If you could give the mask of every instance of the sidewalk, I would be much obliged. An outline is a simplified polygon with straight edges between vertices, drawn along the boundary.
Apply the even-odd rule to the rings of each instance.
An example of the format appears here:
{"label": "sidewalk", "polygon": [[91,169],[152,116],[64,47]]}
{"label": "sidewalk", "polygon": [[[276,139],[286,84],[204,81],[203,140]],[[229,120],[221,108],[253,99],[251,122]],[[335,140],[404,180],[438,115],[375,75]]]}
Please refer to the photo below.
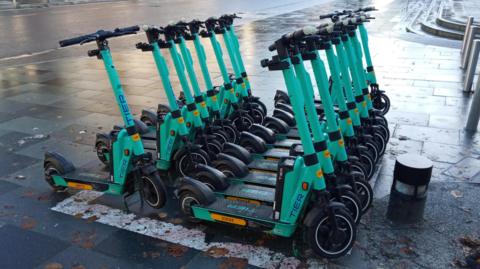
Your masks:
{"label": "sidewalk", "polygon": [[[79,166],[97,158],[92,147],[96,132],[107,131],[120,120],[102,63],[96,59],[84,57],[36,63],[0,70],[0,161],[0,238],[0,268],[68,268],[81,265],[90,268],[105,266],[109,268],[296,268],[452,268],[464,259],[466,248],[457,241],[462,237],[479,238],[480,209],[477,198],[480,194],[480,135],[464,133],[463,128],[471,97],[462,93],[462,73],[458,67],[460,59],[459,48],[445,47],[440,41],[401,32],[402,1],[394,1],[388,5],[378,6],[377,19],[368,26],[376,73],[381,86],[391,98],[392,108],[387,115],[392,135],[374,188],[376,200],[372,209],[364,218],[359,228],[358,241],[351,255],[335,261],[316,260],[308,255],[294,257],[291,240],[231,229],[224,226],[204,225],[191,226],[184,222],[173,201],[160,213],[133,208],[133,214],[124,214],[122,202],[117,198],[99,196],[95,193],[53,194],[43,180],[42,160],[45,150],[59,151]],[[269,55],[267,47],[279,35],[308,24],[318,24],[317,15],[329,11],[355,8],[347,0],[334,2],[247,23],[238,29],[242,50],[254,93],[272,107],[275,90],[284,88],[280,72],[270,72],[260,67],[259,61]],[[396,156],[405,153],[417,153],[429,157],[434,163],[434,171],[429,191],[424,224],[406,227],[394,227],[384,219]],[[145,107],[153,108],[165,99],[151,55],[130,49],[112,52],[133,111],[137,115]],[[212,71],[217,73],[216,84],[221,82],[213,60],[209,58]],[[145,38],[141,34],[127,40],[132,44]],[[179,82],[174,80],[174,89],[179,90]],[[212,53],[208,45],[207,56]]]}

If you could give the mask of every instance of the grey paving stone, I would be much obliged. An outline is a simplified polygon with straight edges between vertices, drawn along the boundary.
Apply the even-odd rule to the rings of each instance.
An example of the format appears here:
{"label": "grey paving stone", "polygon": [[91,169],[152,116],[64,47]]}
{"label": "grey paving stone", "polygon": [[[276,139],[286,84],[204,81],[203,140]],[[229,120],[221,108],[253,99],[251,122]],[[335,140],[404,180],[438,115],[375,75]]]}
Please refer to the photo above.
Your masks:
{"label": "grey paving stone", "polygon": [[462,129],[465,125],[465,119],[454,116],[441,115],[437,115],[431,114],[430,116],[429,123],[429,127],[443,128],[446,129],[453,129],[457,130]]}
{"label": "grey paving stone", "polygon": [[11,173],[29,166],[33,164],[39,160],[39,159],[34,157],[21,155],[21,154],[14,153],[4,149],[0,149],[0,160],[2,160],[2,162],[0,166],[0,175],[6,175]]}
{"label": "grey paving stone", "polygon": [[398,138],[402,138],[402,137],[419,141],[443,143],[453,145],[459,145],[459,130],[446,129],[426,127],[417,126],[409,125],[399,125],[396,131],[394,136]]}
{"label": "grey paving stone", "polygon": [[461,146],[430,142],[425,142],[422,152],[425,156],[434,161],[454,164],[466,157],[469,156],[469,152]]}
{"label": "grey paving stone", "polygon": [[18,118],[4,122],[0,124],[0,129],[5,129],[20,132],[32,134],[43,134],[45,135],[62,128],[69,124],[67,123],[69,122],[63,121],[59,119],[51,120],[38,119],[31,117],[27,116],[23,116]]}
{"label": "grey paving stone", "polygon": [[[24,230],[8,225],[1,227],[0,230],[0,235],[2,239],[0,242],[0,267],[3,268],[33,268],[42,263],[51,257],[68,247],[68,244],[56,239],[33,232]],[[27,252],[28,254],[28,258],[24,257]]]}
{"label": "grey paving stone", "polygon": [[474,158],[468,157],[462,160],[454,165],[450,166],[444,173],[445,175],[456,178],[456,179],[465,180],[470,180],[476,176],[480,171],[480,160]]}
{"label": "grey paving stone", "polygon": [[50,139],[35,144],[18,151],[17,150],[17,154],[43,160],[45,152],[50,151],[58,152],[59,153],[69,160],[76,166],[81,166],[93,159],[96,159],[96,154],[93,146],[83,145],[62,140],[51,138]]}
{"label": "grey paving stone", "polygon": [[[88,115],[75,120],[75,123],[83,125],[86,125],[94,127],[100,127],[104,130],[109,130],[116,124],[122,124],[122,120],[118,113],[115,115],[119,115],[117,116],[113,116],[97,113],[92,113]],[[114,108],[118,110],[118,108],[112,106],[112,108]]]}
{"label": "grey paving stone", "polygon": [[12,100],[20,102],[37,104],[44,105],[48,105],[64,99],[66,97],[51,94],[43,93],[24,93],[26,94],[22,94],[6,98],[9,100]]}
{"label": "grey paving stone", "polygon": [[[158,268],[179,268],[189,262],[199,251],[172,244],[153,238],[128,231],[123,230],[119,230],[95,247],[95,251],[117,258],[129,261],[135,263],[142,263],[144,266]],[[180,255],[174,253],[182,253]]]}
{"label": "grey paving stone", "polygon": [[22,110],[31,106],[32,106],[32,104],[19,102],[3,99],[1,99],[0,102],[0,112],[9,113],[14,113],[20,110]]}
{"label": "grey paving stone", "polygon": [[60,264],[65,268],[113,268],[138,269],[145,268],[140,263],[136,264],[119,258],[115,258],[102,254],[98,252],[94,251],[75,246],[71,246],[58,254],[50,258],[40,266],[36,267],[36,269],[44,269],[48,265],[52,263],[56,263]]}

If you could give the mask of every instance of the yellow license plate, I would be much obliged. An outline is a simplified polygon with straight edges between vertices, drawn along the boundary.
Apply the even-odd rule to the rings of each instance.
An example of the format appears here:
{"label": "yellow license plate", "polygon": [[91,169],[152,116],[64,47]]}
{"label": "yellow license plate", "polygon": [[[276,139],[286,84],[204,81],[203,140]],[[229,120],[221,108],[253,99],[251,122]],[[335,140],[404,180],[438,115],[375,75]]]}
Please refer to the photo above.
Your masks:
{"label": "yellow license plate", "polygon": [[74,182],[69,182],[68,181],[67,186],[70,188],[86,190],[91,190],[94,188],[91,185],[87,184],[80,183]]}
{"label": "yellow license plate", "polygon": [[246,226],[246,221],[243,219],[227,216],[215,213],[211,213],[211,218],[217,221],[233,224],[242,226]]}

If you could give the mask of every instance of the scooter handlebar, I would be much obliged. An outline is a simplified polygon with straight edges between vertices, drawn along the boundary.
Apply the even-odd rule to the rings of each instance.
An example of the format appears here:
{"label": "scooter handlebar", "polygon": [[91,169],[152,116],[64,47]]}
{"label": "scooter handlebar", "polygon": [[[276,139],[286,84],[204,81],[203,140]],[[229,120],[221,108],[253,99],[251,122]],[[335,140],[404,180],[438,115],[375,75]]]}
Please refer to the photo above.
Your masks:
{"label": "scooter handlebar", "polygon": [[117,28],[111,31],[100,30],[94,33],[73,38],[59,41],[60,46],[63,47],[79,44],[83,44],[97,40],[104,40],[108,38],[115,37],[132,34],[136,34],[140,29],[138,25],[133,26],[122,28]]}
{"label": "scooter handlebar", "polygon": [[154,25],[142,25],[141,29],[146,32],[152,31],[156,31],[160,33],[164,32],[163,31],[163,27]]}

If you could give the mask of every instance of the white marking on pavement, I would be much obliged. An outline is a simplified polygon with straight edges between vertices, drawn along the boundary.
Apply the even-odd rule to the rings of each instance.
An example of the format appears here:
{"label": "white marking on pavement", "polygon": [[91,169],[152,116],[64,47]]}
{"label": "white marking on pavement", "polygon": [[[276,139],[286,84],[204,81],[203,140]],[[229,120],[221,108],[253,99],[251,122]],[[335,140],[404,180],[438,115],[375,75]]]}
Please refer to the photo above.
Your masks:
{"label": "white marking on pavement", "polygon": [[[208,243],[205,242],[205,233],[199,229],[189,229],[183,226],[144,217],[139,217],[132,213],[128,214],[121,210],[98,204],[90,204],[90,202],[101,196],[103,193],[91,191],[82,191],[72,196],[57,204],[52,210],[61,213],[80,216],[85,219],[95,216],[97,222],[134,232],[202,251],[206,251],[213,247],[225,249],[229,251],[222,257],[233,257],[246,259],[250,265],[265,268],[295,268],[301,263],[296,257],[288,257],[281,253],[273,251],[265,247],[236,243],[218,243],[220,242]],[[318,260],[311,259],[306,262],[312,268],[326,268],[324,263]]]}

